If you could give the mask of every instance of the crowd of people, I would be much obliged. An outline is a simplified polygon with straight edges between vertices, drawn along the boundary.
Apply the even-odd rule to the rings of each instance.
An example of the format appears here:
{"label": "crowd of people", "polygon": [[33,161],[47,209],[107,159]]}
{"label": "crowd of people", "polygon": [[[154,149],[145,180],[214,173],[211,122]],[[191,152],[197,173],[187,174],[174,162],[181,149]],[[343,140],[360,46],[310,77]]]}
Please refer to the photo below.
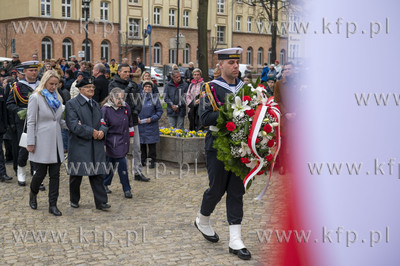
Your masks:
{"label": "crowd of people", "polygon": [[[139,58],[129,66],[127,57],[118,65],[113,58],[109,65],[104,58],[93,64],[85,61],[78,62],[74,56],[68,59],[48,60],[39,64],[37,53],[32,55],[32,61],[20,62],[18,54],[13,54],[12,62],[5,62],[0,72],[0,182],[8,181],[13,178],[7,175],[5,162],[11,162],[20,186],[26,186],[27,172],[26,167],[29,159],[32,178],[30,185],[29,205],[33,210],[38,208],[37,197],[40,190],[45,190],[43,183],[45,176],[49,174],[49,212],[57,217],[63,215],[57,206],[61,165],[68,155],[67,170],[69,181],[70,207],[79,208],[80,188],[83,176],[88,176],[93,193],[96,210],[109,210],[108,196],[114,173],[118,172],[124,197],[132,198],[127,159],[132,137],[133,172],[135,180],[147,182],[151,180],[143,175],[142,168],[148,164],[150,168],[155,168],[156,158],[156,144],[160,141],[159,124],[163,111],[158,88]],[[211,133],[217,122],[218,112],[214,107],[224,103],[226,93],[236,93],[246,84],[252,82],[250,74],[246,73],[241,81],[238,77],[241,48],[232,48],[216,51],[219,62],[214,71],[213,92],[201,92],[204,83],[202,71],[191,62],[183,77],[175,66],[162,94],[167,109],[166,113],[171,127],[183,129],[186,115],[188,117],[190,130],[199,130],[209,127],[205,141],[205,150],[210,186],[204,193],[200,209],[194,224],[208,242],[217,242],[219,237],[210,224],[210,216],[223,195],[227,193],[227,214],[230,235],[229,252],[245,260],[250,259],[251,255],[241,239],[241,223],[243,216],[243,199],[244,189],[241,178],[225,170],[223,162],[217,160],[217,150],[212,146],[215,138]],[[287,94],[293,83],[293,64],[287,63],[282,66],[277,61],[271,65],[266,64],[260,78],[269,96],[274,96],[282,111],[282,125],[284,129],[297,114],[290,107]],[[287,145],[282,145],[283,154],[287,153]],[[282,144],[287,136],[282,129]],[[282,160],[280,166],[284,170],[286,160]]]}
{"label": "crowd of people", "polygon": [[[31,183],[30,206],[35,210],[37,206],[36,196],[40,190],[46,190],[42,182],[48,169],[50,174],[49,193],[50,212],[57,215],[62,213],[56,207],[60,166],[65,158],[64,154],[68,153],[68,169],[76,172],[70,173],[70,198],[72,207],[79,207],[79,186],[83,175],[89,175],[98,209],[108,209],[107,195],[113,177],[113,173],[91,173],[74,164],[85,162],[94,164],[103,162],[115,166],[118,162],[118,172],[125,198],[132,198],[128,175],[126,156],[129,150],[130,137],[134,137],[132,149],[134,179],[140,181],[149,182],[149,178],[143,175],[142,168],[147,164],[154,169],[156,160],[156,144],[160,141],[159,132],[159,121],[163,113],[158,86],[152,81],[150,72],[146,70],[139,57],[130,65],[125,57],[119,65],[113,58],[109,64],[105,57],[95,63],[77,61],[76,57],[46,60],[40,64],[37,53],[32,55],[32,61],[20,62],[18,54],[13,54],[10,62],[5,61],[0,71],[0,106],[1,110],[0,125],[0,181],[7,181],[13,179],[6,173],[5,162],[12,163],[20,186],[26,186],[28,159],[33,178]],[[190,61],[189,67],[182,78],[177,66],[173,66],[169,81],[165,85],[162,97],[166,105],[166,112],[170,126],[179,129],[184,129],[185,116],[189,121],[189,130],[202,130],[206,128],[201,122],[199,115],[200,93],[203,83],[203,72]],[[274,94],[275,81],[282,77],[282,68],[277,60],[274,65],[264,67],[261,79],[270,95]],[[28,137],[28,142],[26,147],[20,145],[21,138],[26,132]],[[218,64],[213,74],[216,80],[222,74]],[[246,74],[243,78],[244,83],[251,83],[251,74]],[[37,134],[48,127],[54,130]],[[104,159],[97,154],[104,150]],[[92,156],[88,160],[86,155],[91,152]],[[84,139],[88,143],[81,143]]]}

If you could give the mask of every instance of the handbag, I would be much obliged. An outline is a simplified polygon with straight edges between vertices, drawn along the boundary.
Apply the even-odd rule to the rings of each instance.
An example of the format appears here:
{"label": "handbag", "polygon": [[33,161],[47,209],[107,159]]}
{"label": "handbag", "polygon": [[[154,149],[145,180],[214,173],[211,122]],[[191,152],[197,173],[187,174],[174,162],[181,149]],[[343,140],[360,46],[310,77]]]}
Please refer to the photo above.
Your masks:
{"label": "handbag", "polygon": [[27,122],[27,118],[26,117],[24,125],[23,132],[21,135],[19,143],[19,146],[25,148],[27,147],[27,133],[24,132],[26,127]]}

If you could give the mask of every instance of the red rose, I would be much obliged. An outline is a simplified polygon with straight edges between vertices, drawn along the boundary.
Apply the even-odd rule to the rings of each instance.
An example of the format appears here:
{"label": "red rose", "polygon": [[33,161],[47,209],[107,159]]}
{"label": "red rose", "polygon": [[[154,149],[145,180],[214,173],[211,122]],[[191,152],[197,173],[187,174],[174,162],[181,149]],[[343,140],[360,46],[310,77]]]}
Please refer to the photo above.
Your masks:
{"label": "red rose", "polygon": [[248,116],[251,117],[255,115],[255,111],[252,109],[248,110],[245,111]]}
{"label": "red rose", "polygon": [[232,122],[228,122],[226,125],[227,130],[232,132],[236,127],[236,125]]}
{"label": "red rose", "polygon": [[272,154],[268,154],[270,155],[266,156],[266,160],[269,161],[271,161],[273,158]]}
{"label": "red rose", "polygon": [[256,138],[256,144],[258,144],[260,140],[258,139],[260,138]]}
{"label": "red rose", "polygon": [[275,142],[272,138],[271,140],[270,140],[267,142],[267,146],[271,148],[272,147],[274,146]]}
{"label": "red rose", "polygon": [[258,172],[257,175],[261,175],[265,173],[264,172],[266,171],[262,170]]}
{"label": "red rose", "polygon": [[266,87],[262,84],[258,84],[258,86],[264,88],[265,90]]}
{"label": "red rose", "polygon": [[272,126],[268,124],[267,124],[263,127],[263,131],[267,132],[265,133],[270,133],[272,130]]}
{"label": "red rose", "polygon": [[246,95],[247,96],[243,96],[242,101],[246,101],[250,102],[251,101],[251,97]]}
{"label": "red rose", "polygon": [[242,158],[240,159],[243,164],[247,164],[251,162],[250,161],[248,158]]}

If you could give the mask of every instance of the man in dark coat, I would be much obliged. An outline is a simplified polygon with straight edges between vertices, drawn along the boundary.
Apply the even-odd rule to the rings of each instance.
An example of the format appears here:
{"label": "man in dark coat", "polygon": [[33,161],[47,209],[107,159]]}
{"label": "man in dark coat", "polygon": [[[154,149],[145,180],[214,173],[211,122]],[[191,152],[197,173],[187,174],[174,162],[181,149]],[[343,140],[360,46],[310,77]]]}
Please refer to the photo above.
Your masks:
{"label": "man in dark coat", "polygon": [[70,174],[70,205],[75,208],[79,208],[80,192],[80,187],[83,175],[89,176],[91,186],[94,196],[95,205],[97,209],[105,210],[111,207],[107,203],[108,199],[105,188],[103,184],[103,176],[109,171],[114,170],[107,168],[104,147],[104,138],[107,131],[107,127],[101,124],[102,114],[98,103],[92,100],[94,93],[94,89],[93,80],[85,78],[77,84],[80,92],[76,97],[67,102],[66,109],[66,122],[70,131],[69,136],[68,163],[68,174]]}
{"label": "man in dark coat", "polygon": [[108,88],[109,82],[105,77],[104,73],[105,75],[106,68],[103,64],[99,63],[94,66],[93,71],[93,76],[95,77],[94,81],[95,91],[93,98],[96,102],[100,103],[107,97],[108,93]]}
{"label": "man in dark coat", "polygon": [[21,61],[19,59],[19,55],[17,53],[13,53],[12,56],[12,61],[7,64],[6,69],[5,69],[7,73],[11,73],[11,71],[17,69],[15,68],[21,64]]}
{"label": "man in dark coat", "polygon": [[135,134],[134,133],[134,138],[132,150],[133,156],[133,169],[135,177],[135,180],[147,182],[151,179],[144,176],[142,172],[141,154],[140,145],[140,138],[138,126],[138,117],[140,112],[142,108],[141,99],[139,88],[137,84],[130,79],[130,67],[127,63],[122,63],[118,68],[117,74],[114,79],[109,85],[109,92],[116,87],[123,89],[125,91],[126,103],[130,106],[132,114],[133,125]]}
{"label": "man in dark coat", "polygon": [[246,260],[251,259],[251,254],[246,248],[241,238],[241,224],[243,216],[243,196],[245,192],[241,178],[237,176],[233,173],[225,170],[224,163],[217,159],[217,150],[213,148],[213,143],[215,139],[211,131],[215,130],[219,114],[218,110],[214,110],[213,105],[210,101],[210,98],[219,107],[225,103],[226,94],[234,93],[238,93],[244,83],[238,79],[240,56],[243,48],[230,48],[217,51],[219,62],[219,66],[221,70],[221,76],[211,82],[212,86],[215,90],[211,95],[203,95],[201,99],[199,111],[201,123],[205,126],[209,126],[210,130],[207,133],[205,142],[206,160],[210,186],[204,193],[200,211],[194,223],[196,227],[208,241],[216,242],[220,239],[211,226],[210,221],[210,216],[226,191],[226,207],[230,233],[229,252],[235,254],[240,258]]}
{"label": "man in dark coat", "polygon": [[193,79],[193,78],[194,63],[193,62],[189,62],[189,68],[185,71],[184,78],[186,83],[190,84],[192,79]]}
{"label": "man in dark coat", "polygon": [[182,80],[180,74],[179,70],[172,70],[171,75],[172,79],[169,81],[164,89],[164,93],[165,97],[164,100],[167,105],[167,114],[169,121],[170,126],[175,128],[184,129],[184,119],[186,115],[186,111],[185,94],[188,88],[188,84]]}

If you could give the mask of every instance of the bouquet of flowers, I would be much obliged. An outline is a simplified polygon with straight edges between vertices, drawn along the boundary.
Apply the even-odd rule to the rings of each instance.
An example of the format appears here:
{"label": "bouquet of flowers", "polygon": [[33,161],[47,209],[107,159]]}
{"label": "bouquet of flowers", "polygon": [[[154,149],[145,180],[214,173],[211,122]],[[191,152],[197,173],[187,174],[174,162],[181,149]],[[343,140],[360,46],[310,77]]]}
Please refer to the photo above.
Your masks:
{"label": "bouquet of flowers", "polygon": [[[224,105],[220,107],[217,125],[218,131],[212,133],[217,137],[214,146],[218,151],[217,159],[225,163],[225,169],[234,173],[243,179],[243,183],[246,189],[250,188],[253,178],[257,175],[261,175],[269,171],[271,175],[275,160],[280,147],[280,112],[278,106],[273,100],[273,96],[269,97],[264,86],[260,84],[255,88],[250,84],[245,86],[236,94],[228,94]],[[259,196],[260,198],[266,192],[267,185]]]}

